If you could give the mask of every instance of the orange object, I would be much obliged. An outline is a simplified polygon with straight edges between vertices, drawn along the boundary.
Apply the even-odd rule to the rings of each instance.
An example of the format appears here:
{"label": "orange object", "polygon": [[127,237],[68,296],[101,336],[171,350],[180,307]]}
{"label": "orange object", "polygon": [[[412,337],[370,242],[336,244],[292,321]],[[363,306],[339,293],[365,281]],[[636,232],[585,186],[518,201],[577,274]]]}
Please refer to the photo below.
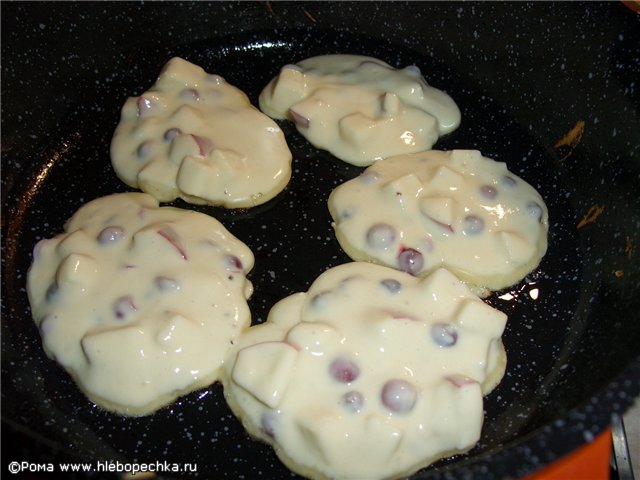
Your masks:
{"label": "orange object", "polygon": [[628,8],[636,13],[640,13],[640,1],[636,0],[622,0],[622,3]]}
{"label": "orange object", "polygon": [[612,445],[612,440],[611,429],[609,428],[599,435],[594,441],[581,447],[577,450],[563,457],[551,465],[531,475],[525,477],[520,480],[609,480],[610,476],[610,460]]}

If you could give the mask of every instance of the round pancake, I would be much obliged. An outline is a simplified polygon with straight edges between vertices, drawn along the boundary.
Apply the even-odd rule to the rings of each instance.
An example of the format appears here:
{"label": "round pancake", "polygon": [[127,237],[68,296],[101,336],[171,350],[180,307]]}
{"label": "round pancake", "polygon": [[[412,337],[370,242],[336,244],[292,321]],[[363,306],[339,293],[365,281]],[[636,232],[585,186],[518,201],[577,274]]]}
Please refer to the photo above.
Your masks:
{"label": "round pancake", "polygon": [[249,433],[271,444],[282,461],[295,472],[314,478],[393,478],[408,474],[442,457],[468,450],[478,441],[483,421],[483,395],[497,385],[504,372],[506,357],[500,340],[507,316],[488,306],[447,270],[440,269],[421,279],[390,268],[363,262],[354,262],[329,269],[318,277],[307,292],[294,294],[278,302],[272,309],[266,322],[248,329],[230,353],[222,377],[226,399]]}
{"label": "round pancake", "polygon": [[89,399],[106,409],[129,415],[147,414],[172,401],[179,395],[207,386],[218,379],[224,358],[231,344],[251,322],[247,300],[252,292],[252,285],[245,277],[255,261],[252,252],[213,218],[201,213],[159,206],[154,198],[144,193],[122,193],[99,198],[81,207],[66,224],[64,233],[37,243],[27,278],[27,290],[34,320],[39,328],[45,352],[68,371]]}
{"label": "round pancake", "polygon": [[437,268],[444,267],[466,282],[495,291],[515,284],[536,268],[547,249],[548,211],[542,198],[532,186],[508,170],[505,164],[485,157],[475,150],[455,150],[451,151],[429,151],[393,157],[378,162],[367,169],[361,175],[338,186],[329,196],[328,205],[337,239],[344,250],[353,260],[373,262],[399,269],[418,276],[424,276]]}
{"label": "round pancake", "polygon": [[217,205],[229,208],[251,207],[265,203],[282,191],[290,180],[292,157],[282,131],[275,122],[251,105],[249,99],[242,91],[226,82],[221,76],[207,73],[200,67],[176,56],[166,64],[154,85],[140,96],[128,98],[122,109],[120,121],[111,140],[111,162],[118,177],[127,184],[152,195],[161,202],[168,202],[181,198],[189,203]]}

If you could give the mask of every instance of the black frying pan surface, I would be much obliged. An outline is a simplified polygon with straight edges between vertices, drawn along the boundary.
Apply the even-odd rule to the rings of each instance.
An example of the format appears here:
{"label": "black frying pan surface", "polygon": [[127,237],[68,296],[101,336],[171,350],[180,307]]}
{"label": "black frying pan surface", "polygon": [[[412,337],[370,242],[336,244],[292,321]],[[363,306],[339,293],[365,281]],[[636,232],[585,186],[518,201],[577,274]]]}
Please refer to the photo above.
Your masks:
{"label": "black frying pan surface", "polygon": [[[372,55],[399,67],[416,63],[432,85],[448,91],[464,114],[460,129],[437,143],[438,149],[473,148],[501,162],[537,188],[548,204],[550,217],[549,249],[539,268],[513,288],[493,294],[487,301],[510,316],[504,338],[509,364],[503,383],[485,400],[486,418],[481,442],[469,454],[444,460],[418,474],[415,478],[504,478],[525,475],[594,437],[608,425],[610,414],[623,411],[639,393],[640,291],[636,244],[640,241],[638,82],[625,74],[639,55],[626,51],[622,42],[606,51],[623,65],[587,66],[572,58],[548,57],[544,72],[538,58],[513,53],[513,71],[496,65],[496,78],[488,82],[490,46],[475,56],[464,49],[481,49],[463,41],[488,35],[487,24],[497,22],[488,14],[496,5],[405,5],[405,14],[381,5],[363,4],[371,19],[402,26],[423,14],[425,24],[438,24],[426,12],[440,12],[453,45],[448,52],[442,31],[434,46],[400,40],[387,30],[373,34],[366,29],[322,24],[322,15],[354,15],[356,4],[249,4],[187,5],[191,14],[207,12],[238,28],[205,36],[172,33],[157,41],[124,48],[117,58],[118,70],[98,68],[80,78],[77,86],[60,88],[74,101],[62,104],[59,98],[39,98],[59,123],[52,125],[34,116],[23,123],[47,125],[47,130],[33,133],[38,143],[25,146],[29,133],[11,108],[21,103],[10,99],[6,150],[3,142],[2,429],[26,443],[19,454],[35,461],[46,452],[59,457],[91,461],[196,463],[200,478],[290,478],[269,447],[249,439],[227,408],[218,385],[186,396],[151,416],[131,419],[107,413],[88,402],[65,373],[44,355],[28,306],[24,286],[32,248],[39,239],[59,233],[65,220],[85,202],[103,195],[130,190],[118,180],[110,167],[108,145],[125,98],[147,90],[168,58],[179,55],[224,78],[247,93],[255,105],[260,91],[284,64],[327,52]],[[311,147],[288,122],[281,123],[294,158],[292,181],[279,197],[255,209],[234,211],[175,202],[173,206],[196,209],[216,217],[254,250],[257,264],[249,276],[256,288],[251,305],[254,323],[264,322],[271,306],[286,295],[305,290],[324,269],[349,261],[334,238],[325,201],[331,189],[363,171]],[[610,87],[599,92],[609,98],[580,98],[570,85],[550,81],[561,70],[579,71]],[[13,70],[2,69],[11,86],[39,87],[33,78],[17,79],[19,54],[35,59],[29,52],[8,52],[3,44],[3,60],[9,56]],[[123,6],[131,17],[146,15],[162,24],[173,21],[160,6]],[[475,31],[462,34],[457,30],[472,7],[481,20]],[[556,143],[581,120],[585,130],[577,142]],[[527,4],[516,7],[518,20],[537,12],[549,21],[549,13]],[[528,74],[539,79],[538,89],[520,90]],[[539,29],[527,18],[519,35],[535,34]],[[61,18],[78,18],[79,10],[57,7]],[[622,25],[639,25],[623,10],[616,12]],[[593,221],[582,222],[593,206],[605,207]],[[548,4],[560,13],[579,12],[571,7]],[[292,12],[299,18],[284,26],[282,18]],[[621,5],[587,7],[603,13]],[[96,29],[108,32],[111,19]],[[3,470],[9,460],[3,446]],[[453,50],[468,56],[456,60]],[[115,14],[115,4],[107,4],[108,11]],[[269,16],[279,28],[268,27]],[[12,5],[11,13],[25,13]],[[530,42],[544,43],[533,35]]]}

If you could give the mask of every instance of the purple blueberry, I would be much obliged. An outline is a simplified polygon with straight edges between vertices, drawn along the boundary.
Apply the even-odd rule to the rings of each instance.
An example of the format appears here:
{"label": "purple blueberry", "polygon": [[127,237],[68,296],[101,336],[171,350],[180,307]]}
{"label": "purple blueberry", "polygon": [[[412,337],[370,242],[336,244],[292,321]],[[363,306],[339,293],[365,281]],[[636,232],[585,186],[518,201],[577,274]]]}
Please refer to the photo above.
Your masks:
{"label": "purple blueberry", "polygon": [[200,97],[198,91],[194,89],[189,88],[181,91],[179,95],[179,98],[184,101],[198,101]]}
{"label": "purple blueberry", "polygon": [[368,245],[376,249],[385,249],[392,245],[396,238],[396,231],[394,227],[385,223],[378,223],[371,226],[367,232],[366,240]]}
{"label": "purple blueberry", "polygon": [[278,425],[278,417],[277,413],[272,411],[268,411],[263,414],[261,418],[261,429],[264,434],[271,438],[275,438],[277,423]]}
{"label": "purple blueberry", "polygon": [[51,283],[47,290],[45,295],[47,302],[50,302],[54,300],[57,294],[58,290],[58,285],[54,282],[52,283]]}
{"label": "purple blueberry", "polygon": [[428,237],[424,237],[421,244],[421,251],[430,252],[434,251],[434,243],[432,239]]}
{"label": "purple blueberry", "polygon": [[228,256],[227,254],[225,261],[226,261],[226,265],[228,269],[234,272],[242,272],[243,270],[243,266],[242,262],[237,256],[229,254]]}
{"label": "purple blueberry", "polygon": [[496,198],[498,193],[496,189],[492,186],[488,185],[484,185],[480,187],[480,193],[482,197],[488,200],[492,200]]}
{"label": "purple blueberry", "polygon": [[310,300],[310,304],[312,308],[317,309],[321,309],[325,308],[327,304],[330,300],[331,295],[331,291],[325,291],[317,294],[313,296]]}
{"label": "purple blueberry", "polygon": [[449,324],[445,323],[435,323],[431,329],[431,335],[434,342],[441,347],[450,347],[456,344],[458,336],[457,332],[455,328]]}
{"label": "purple blueberry", "polygon": [[533,201],[527,203],[527,212],[530,216],[535,218],[536,220],[541,221],[543,213],[543,209],[537,202]]}
{"label": "purple blueberry", "polygon": [[390,293],[394,294],[399,292],[401,288],[401,284],[398,280],[392,279],[385,279],[381,281],[381,283]]}
{"label": "purple blueberry", "polygon": [[180,283],[176,280],[168,277],[162,276],[156,277],[154,282],[156,286],[160,291],[165,292],[175,292],[179,291],[181,287]]}
{"label": "purple blueberry", "polygon": [[406,413],[412,411],[417,399],[417,392],[415,387],[410,383],[401,379],[393,379],[386,382],[383,387],[381,393],[381,399],[383,404],[391,411],[395,413]]}
{"label": "purple blueberry", "polygon": [[484,229],[484,221],[480,217],[473,215],[469,215],[463,219],[463,226],[462,233],[465,235],[477,235],[481,233]]}
{"label": "purple blueberry", "polygon": [[206,79],[206,81],[212,83],[216,84],[220,84],[224,83],[224,79],[219,75],[215,74],[207,74]]}
{"label": "purple blueberry", "polygon": [[373,171],[366,171],[357,177],[361,182],[362,182],[366,184],[372,184],[378,181],[379,177],[377,173]]}
{"label": "purple blueberry", "polygon": [[121,240],[124,236],[124,231],[122,227],[114,226],[110,226],[103,229],[98,235],[97,239],[100,244],[112,244]]}
{"label": "purple blueberry", "polygon": [[132,297],[127,295],[119,298],[114,302],[114,313],[115,317],[122,320],[127,318],[138,310],[134,302]]}
{"label": "purple blueberry", "polygon": [[420,68],[416,65],[410,65],[406,67],[405,66],[404,70],[409,71],[416,75],[421,76],[421,72]]}
{"label": "purple blueberry", "polygon": [[418,251],[414,249],[408,248],[402,251],[398,256],[397,263],[398,261],[398,268],[402,271],[414,275],[418,273],[422,270],[424,262],[422,254]]}
{"label": "purple blueberry", "polygon": [[357,413],[361,411],[363,407],[364,403],[364,396],[358,391],[349,391],[342,396],[341,403],[349,410]]}
{"label": "purple blueberry", "polygon": [[502,178],[502,184],[507,187],[510,188],[512,188],[516,186],[517,185],[517,181],[512,177],[507,175]]}
{"label": "purple blueberry", "polygon": [[339,357],[332,361],[329,367],[329,372],[332,377],[339,382],[344,383],[350,383],[356,380],[360,373],[359,367],[352,361],[343,357]]}
{"label": "purple blueberry", "polygon": [[142,142],[138,147],[136,151],[136,154],[138,158],[143,159],[148,158],[151,154],[153,150],[153,145],[149,142]]}
{"label": "purple blueberry", "polygon": [[179,128],[170,128],[165,132],[163,136],[164,140],[168,141],[172,141],[175,137],[183,133],[182,132]]}
{"label": "purple blueberry", "polygon": [[154,105],[150,99],[143,96],[139,96],[137,100],[137,106],[138,116],[141,117],[148,113],[154,106]]}
{"label": "purple blueberry", "polygon": [[354,207],[348,207],[343,210],[340,214],[340,219],[343,220],[347,220],[353,216],[356,210]]}

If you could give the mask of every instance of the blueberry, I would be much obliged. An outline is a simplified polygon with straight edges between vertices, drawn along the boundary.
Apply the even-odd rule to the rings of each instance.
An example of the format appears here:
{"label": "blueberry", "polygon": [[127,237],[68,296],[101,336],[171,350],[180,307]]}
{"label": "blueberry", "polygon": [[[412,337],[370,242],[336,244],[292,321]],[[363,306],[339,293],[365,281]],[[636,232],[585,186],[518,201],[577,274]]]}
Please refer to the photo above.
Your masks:
{"label": "blueberry", "polygon": [[163,292],[175,292],[179,291],[181,287],[180,283],[176,280],[168,277],[163,276],[159,276],[155,278],[155,284],[158,289]]}
{"label": "blueberry", "polygon": [[127,318],[137,310],[132,297],[127,295],[119,298],[114,302],[114,313],[115,317],[122,320]]}
{"label": "blueberry", "polygon": [[331,291],[325,291],[317,294],[313,296],[310,300],[310,304],[312,308],[317,309],[322,309],[326,308],[331,299],[332,293]]}
{"label": "blueberry", "polygon": [[438,345],[442,347],[450,347],[456,344],[458,336],[457,332],[454,327],[449,324],[443,323],[437,323],[432,326],[431,331],[431,336],[434,342]]}
{"label": "blueberry", "polygon": [[58,287],[56,283],[54,281],[48,288],[46,292],[46,298],[47,302],[50,302],[54,300],[58,291]]}
{"label": "blueberry", "polygon": [[366,239],[369,246],[378,249],[385,249],[392,245],[396,238],[396,232],[395,228],[388,224],[384,223],[379,223],[370,227],[367,233]]}
{"label": "blueberry", "polygon": [[144,159],[150,156],[153,150],[153,145],[149,142],[142,142],[138,147],[136,151],[136,155],[141,159]]}
{"label": "blueberry", "polygon": [[366,171],[357,177],[361,182],[362,182],[366,184],[372,184],[378,181],[379,177],[378,174],[372,171]]}
{"label": "blueberry", "polygon": [[364,403],[364,397],[361,392],[355,391],[349,391],[342,396],[342,404],[348,409],[356,413],[361,411],[363,407]]}
{"label": "blueberry", "polygon": [[414,275],[418,273],[422,270],[424,262],[422,254],[418,251],[414,249],[408,248],[401,252],[398,256],[398,268],[402,271]]}
{"label": "blueberry", "polygon": [[492,200],[496,198],[498,193],[496,189],[492,186],[488,185],[484,185],[480,187],[480,193],[482,197],[488,200]]}
{"label": "blueberry", "polygon": [[179,97],[181,100],[186,101],[198,101],[200,97],[198,91],[194,89],[185,89],[180,92]]}
{"label": "blueberry", "polygon": [[389,292],[394,294],[400,291],[401,287],[401,283],[397,280],[393,279],[385,279],[381,281],[381,283]]}
{"label": "blueberry", "polygon": [[228,269],[234,272],[242,272],[243,268],[242,262],[241,261],[237,256],[233,255],[227,255],[226,258],[226,264]]}
{"label": "blueberry", "polygon": [[329,372],[332,377],[339,382],[344,383],[350,383],[356,380],[360,373],[360,369],[352,360],[340,357],[332,361],[329,367]]}
{"label": "blueberry", "polygon": [[97,239],[100,244],[111,244],[116,242],[120,240],[124,237],[124,232],[123,228],[116,226],[110,226],[103,229],[98,235]]}
{"label": "blueberry", "polygon": [[516,186],[517,185],[517,181],[512,177],[507,175],[502,178],[502,184],[507,187],[510,188],[512,188]]}
{"label": "blueberry", "polygon": [[178,135],[182,134],[182,131],[178,128],[170,128],[165,132],[163,136],[164,140],[169,141],[173,140]]}
{"label": "blueberry", "polygon": [[278,417],[276,413],[272,411],[268,411],[263,414],[261,418],[261,429],[264,434],[271,438],[275,438],[276,429],[278,424]]}
{"label": "blueberry", "polygon": [[481,233],[484,229],[484,221],[479,217],[474,215],[470,215],[465,217],[463,221],[463,228],[462,233],[465,235],[477,235]]}
{"label": "blueberry", "polygon": [[391,411],[395,413],[406,413],[412,410],[417,399],[417,392],[415,387],[410,383],[401,379],[392,379],[385,383],[381,392],[381,399],[383,404]]}
{"label": "blueberry", "polygon": [[536,220],[541,221],[543,213],[543,209],[537,202],[533,201],[527,203],[526,209],[528,214],[536,219]]}
{"label": "blueberry", "polygon": [[143,96],[139,96],[137,100],[137,106],[138,116],[141,117],[145,115],[148,112],[154,107],[154,105],[150,99]]}

